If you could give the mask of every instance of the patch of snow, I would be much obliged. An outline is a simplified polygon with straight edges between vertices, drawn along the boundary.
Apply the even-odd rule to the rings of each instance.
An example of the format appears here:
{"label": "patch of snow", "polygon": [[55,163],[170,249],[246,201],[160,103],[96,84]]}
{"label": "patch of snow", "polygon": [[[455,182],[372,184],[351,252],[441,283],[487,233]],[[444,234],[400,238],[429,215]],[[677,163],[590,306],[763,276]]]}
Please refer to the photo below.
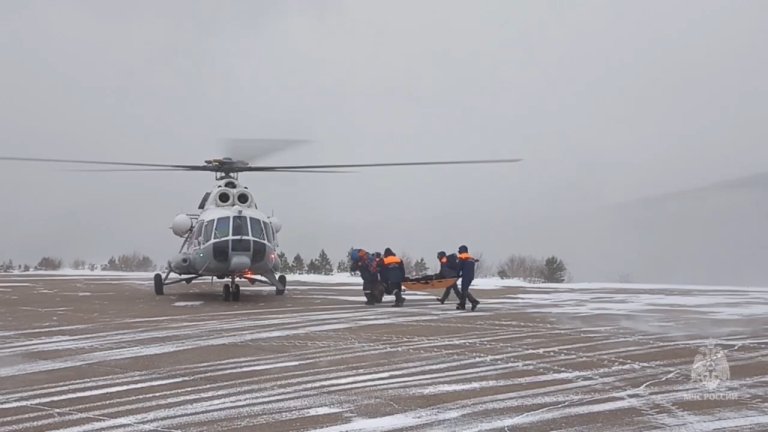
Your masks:
{"label": "patch of snow", "polygon": [[179,306],[183,307],[194,306],[198,306],[204,304],[204,302],[202,301],[191,301],[189,302],[177,302],[172,304],[172,306]]}

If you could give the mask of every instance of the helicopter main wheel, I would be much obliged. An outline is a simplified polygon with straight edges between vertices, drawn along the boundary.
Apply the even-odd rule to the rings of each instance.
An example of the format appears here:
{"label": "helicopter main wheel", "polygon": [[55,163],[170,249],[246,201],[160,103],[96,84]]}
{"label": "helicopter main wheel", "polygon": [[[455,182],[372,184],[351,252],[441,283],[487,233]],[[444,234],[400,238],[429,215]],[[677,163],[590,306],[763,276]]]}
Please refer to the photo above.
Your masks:
{"label": "helicopter main wheel", "polygon": [[230,285],[228,284],[224,284],[223,287],[223,298],[225,302],[228,301],[230,301],[231,296],[231,292]]}
{"label": "helicopter main wheel", "polygon": [[287,280],[285,275],[280,275],[277,280],[280,286],[281,284],[282,288],[278,287],[276,287],[276,295],[283,295],[285,292]]}
{"label": "helicopter main wheel", "polygon": [[163,277],[160,273],[156,273],[154,276],[154,290],[156,295],[161,296],[159,295],[164,295],[164,288]]}
{"label": "helicopter main wheel", "polygon": [[232,301],[237,302],[241,301],[240,300],[240,288],[239,284],[234,284],[232,287],[231,293],[231,297]]}

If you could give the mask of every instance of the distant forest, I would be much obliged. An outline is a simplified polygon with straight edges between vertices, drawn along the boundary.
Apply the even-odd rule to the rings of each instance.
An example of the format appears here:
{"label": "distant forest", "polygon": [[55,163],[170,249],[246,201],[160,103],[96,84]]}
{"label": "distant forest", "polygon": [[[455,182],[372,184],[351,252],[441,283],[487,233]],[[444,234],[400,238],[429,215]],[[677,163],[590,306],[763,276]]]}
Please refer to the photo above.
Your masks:
{"label": "distant forest", "polygon": [[[555,256],[544,258],[521,255],[511,255],[504,261],[496,265],[489,264],[483,260],[482,253],[472,254],[478,261],[476,265],[476,277],[499,277],[503,279],[519,279],[531,282],[563,283],[571,279],[564,261]],[[44,256],[33,266],[26,264],[15,264],[12,259],[0,263],[0,272],[56,271],[65,268],[77,270],[139,272],[167,271],[166,265],[157,265],[149,256],[136,252],[111,257],[104,263],[97,264],[76,258],[67,266],[61,258]],[[298,252],[290,260],[285,252],[278,252],[281,272],[287,274],[310,274],[315,275],[352,274],[348,258],[337,261],[335,265],[323,248],[318,255],[308,261]],[[439,266],[436,261],[432,267],[423,256],[416,259],[406,253],[398,255],[403,261],[408,277],[418,277],[437,273]]]}

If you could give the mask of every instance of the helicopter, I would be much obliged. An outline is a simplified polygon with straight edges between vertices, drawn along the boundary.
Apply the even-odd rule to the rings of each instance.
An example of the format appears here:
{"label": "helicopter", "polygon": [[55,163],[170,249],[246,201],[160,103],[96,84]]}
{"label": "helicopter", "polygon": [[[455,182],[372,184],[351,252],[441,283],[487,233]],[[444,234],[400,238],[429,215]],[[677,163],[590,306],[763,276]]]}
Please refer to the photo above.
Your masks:
{"label": "helicopter", "polygon": [[[283,225],[275,215],[268,216],[259,209],[253,195],[239,179],[241,173],[252,172],[337,173],[349,173],[337,169],[383,167],[504,163],[518,162],[523,159],[503,159],[344,164],[288,165],[251,165],[249,158],[225,157],[208,159],[199,165],[126,162],[0,156],[0,161],[60,163],[131,167],[103,169],[78,169],[74,171],[198,171],[214,173],[215,185],[204,194],[197,208],[198,213],[179,213],[173,218],[170,228],[173,234],[183,239],[180,249],[168,262],[166,274],[155,273],[153,279],[155,296],[165,295],[165,287],[181,283],[189,284],[199,278],[208,277],[226,281],[221,288],[224,301],[240,302],[240,286],[237,282],[241,279],[253,284],[258,283],[275,287],[275,295],[284,295],[288,280],[280,271],[278,234]],[[307,140],[268,140],[237,140],[239,146],[256,144],[262,146],[257,156],[261,157],[295,144],[304,144]],[[179,276],[170,281],[171,273]]]}

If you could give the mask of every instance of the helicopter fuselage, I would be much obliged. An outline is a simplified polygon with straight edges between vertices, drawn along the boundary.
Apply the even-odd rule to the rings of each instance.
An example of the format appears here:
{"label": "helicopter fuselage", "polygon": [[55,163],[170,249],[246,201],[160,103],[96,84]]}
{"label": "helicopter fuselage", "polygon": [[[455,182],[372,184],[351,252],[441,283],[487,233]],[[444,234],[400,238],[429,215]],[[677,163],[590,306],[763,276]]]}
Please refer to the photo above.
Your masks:
{"label": "helicopter fuselage", "polygon": [[236,206],[231,208],[215,208],[204,211],[199,217],[189,237],[185,250],[175,256],[170,263],[170,267],[176,274],[226,277],[234,275],[239,276],[249,274],[269,276],[280,271],[279,262],[276,256],[276,236],[270,220],[261,211]]}
{"label": "helicopter fuselage", "polygon": [[[176,216],[171,227],[175,235],[186,238],[181,249],[168,263],[169,272],[194,278],[208,276],[232,280],[233,287],[236,279],[241,278],[254,282],[256,276],[262,276],[281,293],[286,289],[284,277],[277,278],[280,267],[277,251],[278,244],[277,235],[282,225],[276,218],[270,217],[259,211],[249,191],[232,177],[220,178],[216,188],[205,194],[198,209],[203,211],[198,215],[181,214]],[[162,284],[168,284],[167,275]]]}

